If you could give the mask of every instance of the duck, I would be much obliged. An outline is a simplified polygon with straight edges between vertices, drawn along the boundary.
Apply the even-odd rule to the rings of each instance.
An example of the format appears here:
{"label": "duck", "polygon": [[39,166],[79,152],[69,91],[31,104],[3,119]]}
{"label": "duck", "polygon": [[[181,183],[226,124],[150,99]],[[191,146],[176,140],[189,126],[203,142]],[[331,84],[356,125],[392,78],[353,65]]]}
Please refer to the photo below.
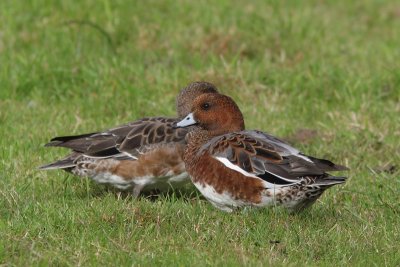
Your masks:
{"label": "duck", "polygon": [[188,132],[188,128],[175,128],[174,125],[188,113],[194,99],[201,94],[210,94],[219,92],[213,83],[203,82],[192,82],[180,91],[176,99],[177,118],[159,117],[152,117],[144,118],[103,131],[71,136],[62,136],[53,138],[44,147],[61,147],[70,149],[70,153],[66,157],[49,164],[39,167],[40,170],[49,170],[60,169],[81,177],[87,177],[100,184],[107,184],[124,191],[130,191],[135,199],[143,192],[156,191],[166,191],[172,188],[180,188],[186,185],[190,180],[184,166],[183,155],[185,144],[185,136]]}
{"label": "duck", "polygon": [[245,125],[242,113],[232,98],[222,94],[216,93],[214,94],[202,94],[195,99],[190,113],[174,126],[178,128],[193,127],[186,136],[187,143],[183,158],[186,169],[194,185],[213,206],[223,211],[230,212],[242,208],[280,206],[292,211],[301,211],[312,205],[322,194],[326,189],[345,182],[347,177],[332,176],[327,172],[348,170],[347,167],[335,164],[331,161],[306,155],[286,142],[268,133],[257,130],[245,130]]}

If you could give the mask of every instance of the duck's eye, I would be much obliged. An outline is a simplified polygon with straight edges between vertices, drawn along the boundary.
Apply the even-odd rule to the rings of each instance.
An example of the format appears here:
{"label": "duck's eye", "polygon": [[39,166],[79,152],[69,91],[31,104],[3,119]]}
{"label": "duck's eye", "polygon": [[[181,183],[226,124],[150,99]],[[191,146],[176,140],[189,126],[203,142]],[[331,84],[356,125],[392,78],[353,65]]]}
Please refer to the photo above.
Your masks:
{"label": "duck's eye", "polygon": [[203,110],[208,110],[210,108],[210,104],[206,102],[207,103],[203,103],[201,107]]}

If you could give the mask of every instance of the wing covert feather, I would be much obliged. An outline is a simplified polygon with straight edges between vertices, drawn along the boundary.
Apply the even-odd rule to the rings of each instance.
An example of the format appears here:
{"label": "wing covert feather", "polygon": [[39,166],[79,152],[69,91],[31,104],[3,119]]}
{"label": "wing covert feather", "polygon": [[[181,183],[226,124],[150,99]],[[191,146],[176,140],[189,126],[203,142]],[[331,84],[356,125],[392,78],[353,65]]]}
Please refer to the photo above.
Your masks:
{"label": "wing covert feather", "polygon": [[226,158],[233,164],[239,167],[249,173],[264,179],[265,174],[271,174],[283,179],[291,181],[297,180],[306,175],[321,175],[328,171],[344,170],[345,167],[335,164],[329,161],[306,156],[285,142],[271,135],[258,131],[243,131],[239,132],[231,133],[214,138],[204,145],[200,151],[206,151],[213,157]]}

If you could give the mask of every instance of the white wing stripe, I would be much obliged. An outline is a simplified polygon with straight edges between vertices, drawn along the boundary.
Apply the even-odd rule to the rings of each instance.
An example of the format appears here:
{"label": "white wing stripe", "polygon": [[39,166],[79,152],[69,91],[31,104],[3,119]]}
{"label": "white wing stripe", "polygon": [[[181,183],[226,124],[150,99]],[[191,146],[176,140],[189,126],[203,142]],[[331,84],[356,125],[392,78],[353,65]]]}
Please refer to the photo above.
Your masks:
{"label": "white wing stripe", "polygon": [[225,166],[242,174],[248,177],[259,178],[254,175],[244,170],[238,166],[234,164],[231,163],[227,158],[221,157],[216,157],[216,159],[223,163]]}
{"label": "white wing stripe", "polygon": [[290,184],[281,185],[270,183],[244,170],[238,166],[232,163],[227,159],[222,157],[214,157],[222,163],[227,167],[244,175],[245,176],[255,178],[262,180],[266,187],[271,189],[274,188],[284,187],[290,185]]}
{"label": "white wing stripe", "polygon": [[138,158],[129,153],[125,151],[123,151],[122,154],[127,156],[133,159],[137,160]]}

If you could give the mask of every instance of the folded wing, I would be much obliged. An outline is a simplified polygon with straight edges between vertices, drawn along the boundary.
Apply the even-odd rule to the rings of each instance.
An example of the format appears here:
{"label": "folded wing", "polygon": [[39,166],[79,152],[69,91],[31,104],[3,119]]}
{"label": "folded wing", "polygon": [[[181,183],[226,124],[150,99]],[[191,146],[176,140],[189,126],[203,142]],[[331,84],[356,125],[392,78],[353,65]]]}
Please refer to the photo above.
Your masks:
{"label": "folded wing", "polygon": [[65,147],[88,157],[105,158],[113,157],[120,158],[126,157],[134,159],[141,153],[153,146],[172,142],[185,143],[184,138],[188,130],[183,128],[173,128],[178,119],[157,117],[155,118],[146,118],[113,128],[106,131],[74,136],[65,136],[53,138],[46,146]]}
{"label": "folded wing", "polygon": [[207,150],[209,154],[226,165],[226,166],[241,172],[252,176],[256,176],[270,183],[277,185],[285,185],[297,183],[305,176],[319,176],[323,175],[328,171],[334,171],[347,170],[346,167],[334,164],[330,161],[307,156],[285,142],[269,134],[258,131],[242,131],[240,132],[232,133],[214,138],[204,145],[202,151]]}

